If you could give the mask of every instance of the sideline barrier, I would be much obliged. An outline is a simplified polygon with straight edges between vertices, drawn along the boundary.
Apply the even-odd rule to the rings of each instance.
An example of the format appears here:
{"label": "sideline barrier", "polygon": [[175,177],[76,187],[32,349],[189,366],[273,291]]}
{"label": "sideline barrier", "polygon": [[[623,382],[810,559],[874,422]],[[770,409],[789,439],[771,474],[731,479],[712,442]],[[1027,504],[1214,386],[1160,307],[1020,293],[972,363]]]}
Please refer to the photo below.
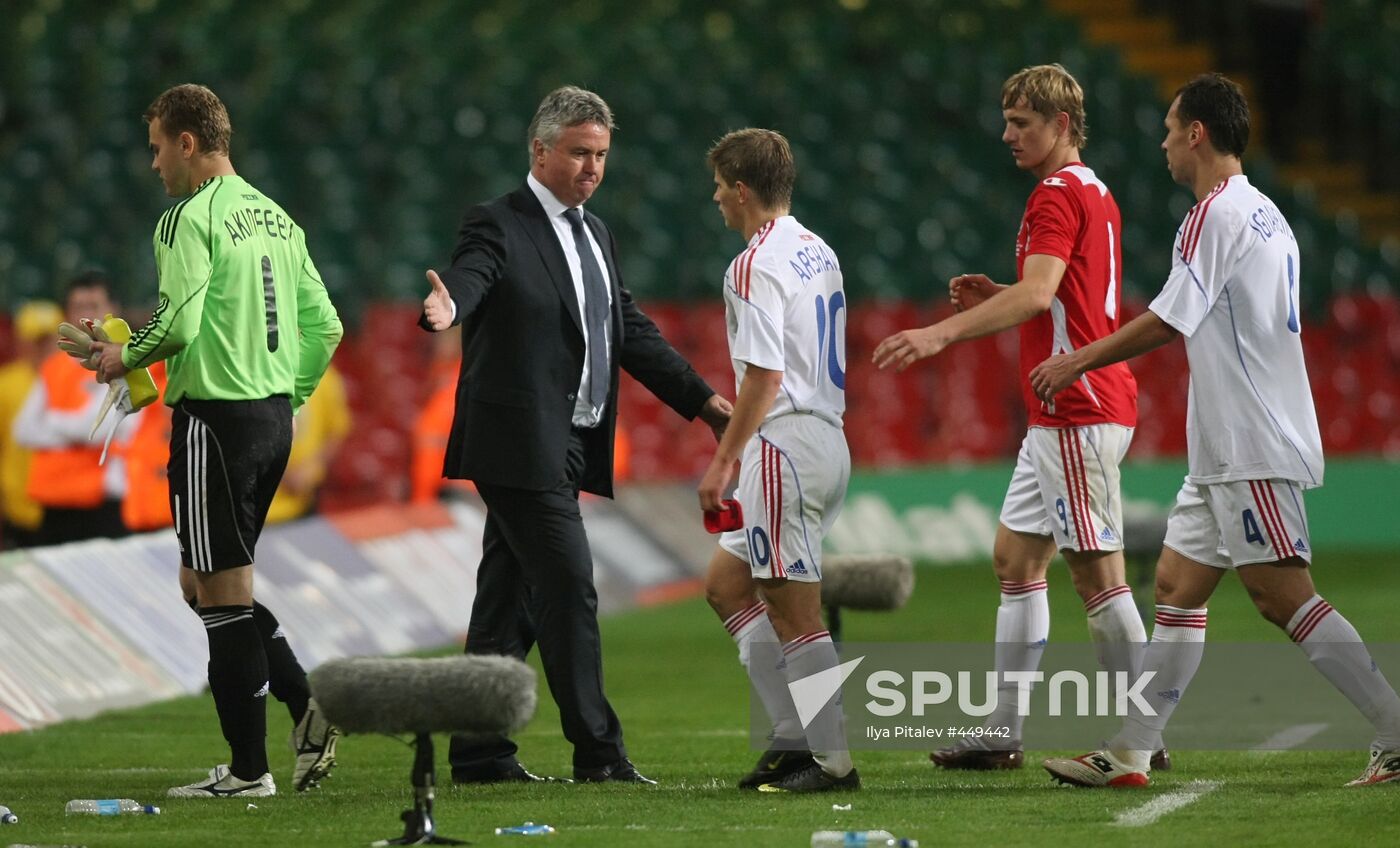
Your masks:
{"label": "sideline barrier", "polygon": [[[177,587],[178,556],[174,534],[166,531],[118,540],[99,540],[0,554],[0,734],[202,691],[205,687],[206,641],[199,621],[183,602]],[[276,612],[308,672],[327,660],[350,656],[384,656],[460,644],[471,611],[485,507],[471,498],[447,504],[380,506],[269,527],[259,545],[257,597]],[[1011,465],[996,465],[857,473],[827,545],[832,555],[884,551],[935,564],[987,559]],[[691,484],[635,484],[621,490],[617,502],[587,496],[580,502],[592,547],[600,614],[692,596],[702,590],[701,578],[716,542],[702,528]],[[1385,494],[1400,487],[1400,464],[1374,460],[1339,460],[1328,464],[1326,486],[1309,494],[1307,503],[1315,548],[1359,551],[1400,549],[1400,522],[1393,521]],[[1123,469],[1126,522],[1165,515],[1184,475],[1184,462],[1128,463]]]}
{"label": "sideline barrier", "polygon": [[[102,539],[0,554],[0,734],[200,692],[206,687],[207,643],[201,624],[182,599],[177,583],[178,549],[173,532],[164,531],[116,540]],[[384,656],[460,644],[470,616],[485,508],[469,500],[447,504],[382,506],[268,527],[258,545],[256,596],[277,615],[307,672],[332,659],[353,656]],[[694,571],[612,502],[589,499],[582,506],[594,554],[600,611],[606,613],[692,591]]]}
{"label": "sideline barrier", "polygon": [[[918,562],[953,563],[989,560],[1002,501],[1014,467],[1008,462],[967,466],[926,468],[882,472],[860,471],[853,474],[843,510],[827,540],[832,552],[847,553],[883,550],[906,555]],[[1395,519],[1389,496],[1400,488],[1400,463],[1377,459],[1328,459],[1324,486],[1306,493],[1306,506],[1314,549],[1356,552],[1400,551],[1400,522]],[[1164,462],[1128,462],[1121,466],[1125,523],[1130,526],[1166,516],[1185,477],[1185,458]]]}

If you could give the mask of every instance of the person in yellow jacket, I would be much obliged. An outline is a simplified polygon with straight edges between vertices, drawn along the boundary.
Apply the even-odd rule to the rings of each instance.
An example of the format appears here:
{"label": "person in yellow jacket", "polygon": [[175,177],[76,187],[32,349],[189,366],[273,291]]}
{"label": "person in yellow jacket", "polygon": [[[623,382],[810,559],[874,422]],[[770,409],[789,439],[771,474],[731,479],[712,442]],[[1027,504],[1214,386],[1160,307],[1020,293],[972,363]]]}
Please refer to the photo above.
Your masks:
{"label": "person in yellow jacket", "polygon": [[324,480],[330,464],[350,431],[352,423],[343,378],[333,364],[327,368],[319,384],[295,418],[292,444],[285,472],[270,506],[266,522],[270,524],[288,521],[307,515],[314,510],[318,490]]}
{"label": "person in yellow jacket", "polygon": [[31,451],[15,442],[12,436],[13,423],[37,376],[39,366],[51,352],[59,323],[63,320],[63,312],[57,304],[46,300],[34,300],[24,304],[15,314],[13,328],[16,341],[16,357],[0,369],[0,519],[3,523],[0,539],[6,549],[36,545],[44,508],[27,494]]}
{"label": "person in yellow jacket", "polygon": [[[103,444],[88,437],[107,390],[77,360],[60,350],[55,349],[40,365],[37,378],[13,423],[14,441],[32,451],[27,493],[45,509],[37,543],[47,545],[98,537],[114,538],[128,534],[122,518],[122,502],[128,487],[126,464],[122,449],[134,428],[134,416],[121,423],[105,465],[99,465]],[[69,283],[64,301],[65,320],[76,325],[83,317],[99,321],[115,309],[109,279],[99,271],[86,272]]]}

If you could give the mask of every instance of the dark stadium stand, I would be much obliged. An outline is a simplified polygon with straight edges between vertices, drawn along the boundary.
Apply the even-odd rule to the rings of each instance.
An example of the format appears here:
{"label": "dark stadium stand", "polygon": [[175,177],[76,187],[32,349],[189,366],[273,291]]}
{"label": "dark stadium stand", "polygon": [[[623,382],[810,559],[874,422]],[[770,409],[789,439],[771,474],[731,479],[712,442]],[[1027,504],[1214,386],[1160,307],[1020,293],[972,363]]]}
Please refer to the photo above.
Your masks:
{"label": "dark stadium stand", "polygon": [[[426,369],[427,345],[412,323],[426,267],[446,262],[462,208],[515,186],[525,174],[525,125],[542,92],[567,81],[593,87],[611,101],[619,126],[607,184],[594,203],[619,238],[625,280],[665,331],[717,387],[732,387],[717,298],[719,276],[740,245],[713,210],[703,156],[710,142],[729,129],[752,124],[781,128],[794,141],[800,170],[794,213],[826,238],[841,256],[849,297],[850,441],[858,462],[869,465],[1007,457],[1022,428],[1013,335],[962,346],[910,375],[879,374],[864,363],[883,334],[930,318],[952,274],[978,270],[1007,281],[1013,270],[1013,239],[1029,186],[1000,143],[999,85],[1008,74],[1027,64],[1058,60],[1079,77],[1088,94],[1090,141],[1084,158],[1113,189],[1124,212],[1124,290],[1142,306],[1168,270],[1171,239],[1192,198],[1170,182],[1159,148],[1164,107],[1156,81],[1128,72],[1116,51],[1088,43],[1074,20],[1051,13],[1042,0],[632,2],[560,4],[544,19],[514,0],[454,4],[412,0],[296,0],[278,4],[77,0],[8,4],[0,34],[0,287],[0,306],[10,309],[29,296],[50,296],[65,277],[90,264],[113,270],[129,303],[149,305],[154,289],[149,233],[167,201],[149,168],[140,111],[167,84],[204,81],[226,98],[235,124],[233,160],[243,174],[282,202],[306,230],[313,254],[353,333],[336,360],[347,376],[358,425],[334,480],[347,499],[403,495],[407,472],[407,429],[424,390],[412,377]],[[1254,156],[1249,175],[1287,214],[1303,249],[1317,398],[1331,414],[1324,436],[1333,450],[1400,449],[1395,371],[1400,348],[1387,324],[1400,256],[1367,246],[1352,225],[1318,214],[1311,192],[1283,183],[1267,158]],[[1331,3],[1327,38],[1351,58],[1336,65],[1336,106],[1359,139],[1394,165],[1400,80],[1394,13],[1373,29],[1362,1]],[[636,477],[693,475],[708,458],[709,446],[633,385],[625,394]],[[1136,455],[1173,454],[1183,450],[1184,367],[1179,349],[1169,348],[1138,364],[1144,399]]]}
{"label": "dark stadium stand", "polygon": [[[265,5],[147,1],[115,4],[84,0],[65,4],[31,3],[0,36],[0,155],[11,165],[0,174],[0,297],[7,304],[51,291],[59,277],[95,263],[115,271],[132,303],[150,299],[149,229],[165,203],[148,171],[139,113],[156,91],[177,80],[207,81],[228,101],[235,123],[234,160],[246,177],[283,201],[305,227],[333,294],[354,313],[370,300],[417,296],[424,265],[444,261],[462,206],[512,186],[524,172],[524,126],[540,93],[566,80],[594,86],[612,101],[620,126],[609,186],[595,202],[619,232],[630,285],[641,298],[708,298],[734,246],[710,208],[702,155],[711,139],[742,124],[774,125],[794,138],[802,171],[795,210],[841,252],[854,298],[922,297],[955,270],[977,267],[1008,274],[1011,238],[1027,189],[999,143],[998,85],[1010,71],[1029,63],[1057,59],[1078,75],[1088,91],[1091,142],[1085,158],[1116,191],[1125,213],[1126,289],[1148,295],[1165,269],[1169,240],[1190,198],[1169,183],[1158,147],[1162,106],[1153,81],[1125,73],[1115,52],[1086,44],[1075,23],[1051,14],[1036,0],[813,4],[806,2],[567,4],[541,30],[524,3],[452,4],[363,0]],[[1266,161],[1251,161],[1251,175],[1290,217],[1316,270],[1308,290],[1316,309],[1331,291],[1355,290],[1396,270],[1276,180]],[[1345,106],[1355,118],[1393,123],[1400,110]],[[1392,63],[1371,63],[1386,70],[1369,90],[1377,97],[1396,88]],[[1359,57],[1394,49],[1400,39],[1363,39]],[[1347,85],[1340,101],[1366,96],[1362,86]],[[528,26],[534,38],[511,37]]]}

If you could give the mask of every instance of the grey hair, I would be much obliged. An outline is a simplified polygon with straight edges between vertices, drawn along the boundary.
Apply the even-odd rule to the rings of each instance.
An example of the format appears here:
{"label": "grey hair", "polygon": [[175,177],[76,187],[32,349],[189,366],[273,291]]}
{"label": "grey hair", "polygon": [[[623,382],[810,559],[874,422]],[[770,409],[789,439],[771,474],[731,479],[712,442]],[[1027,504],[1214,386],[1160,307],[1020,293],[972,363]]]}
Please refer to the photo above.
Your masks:
{"label": "grey hair", "polygon": [[541,102],[529,126],[527,136],[527,146],[533,156],[533,142],[537,137],[548,147],[552,147],[566,128],[587,123],[596,123],[611,131],[615,129],[612,113],[606,102],[596,93],[574,86],[563,86],[547,94]]}

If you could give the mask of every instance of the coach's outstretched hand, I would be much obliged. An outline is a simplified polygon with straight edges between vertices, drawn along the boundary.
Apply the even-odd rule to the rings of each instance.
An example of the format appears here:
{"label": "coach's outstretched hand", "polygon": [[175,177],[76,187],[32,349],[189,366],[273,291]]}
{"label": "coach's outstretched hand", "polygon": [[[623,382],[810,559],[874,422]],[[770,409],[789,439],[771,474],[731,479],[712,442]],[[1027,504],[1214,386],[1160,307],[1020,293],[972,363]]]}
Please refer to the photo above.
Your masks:
{"label": "coach's outstretched hand", "polygon": [[423,302],[424,316],[429,327],[435,332],[445,330],[451,326],[454,316],[454,312],[450,293],[436,271],[430,269],[426,273],[427,278],[431,285],[431,291]]}
{"label": "coach's outstretched hand", "polygon": [[721,441],[733,411],[733,407],[730,401],[718,394],[714,394],[708,399],[698,416],[711,428],[717,442]]}

